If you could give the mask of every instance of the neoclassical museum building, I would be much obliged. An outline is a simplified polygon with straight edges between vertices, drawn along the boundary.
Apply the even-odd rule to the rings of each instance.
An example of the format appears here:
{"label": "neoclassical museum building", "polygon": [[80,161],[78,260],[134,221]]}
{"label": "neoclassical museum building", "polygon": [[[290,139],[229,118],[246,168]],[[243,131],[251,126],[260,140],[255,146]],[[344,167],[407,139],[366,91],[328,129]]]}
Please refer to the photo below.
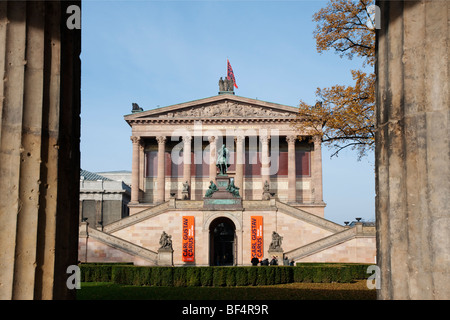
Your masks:
{"label": "neoclassical museum building", "polygon": [[277,257],[280,265],[284,257],[295,262],[353,262],[376,263],[375,228],[360,222],[351,225],[341,225],[325,219],[322,186],[322,170],[321,137],[307,135],[308,130],[300,130],[292,125],[299,109],[294,107],[237,96],[233,90],[221,91],[215,96],[145,111],[134,103],[132,113],[123,117],[131,128],[132,157],[131,198],[128,204],[129,215],[104,225],[95,225],[80,220],[79,260],[83,262],[132,262],[137,265],[194,265],[198,266],[217,265],[249,265],[253,257],[260,259]]}

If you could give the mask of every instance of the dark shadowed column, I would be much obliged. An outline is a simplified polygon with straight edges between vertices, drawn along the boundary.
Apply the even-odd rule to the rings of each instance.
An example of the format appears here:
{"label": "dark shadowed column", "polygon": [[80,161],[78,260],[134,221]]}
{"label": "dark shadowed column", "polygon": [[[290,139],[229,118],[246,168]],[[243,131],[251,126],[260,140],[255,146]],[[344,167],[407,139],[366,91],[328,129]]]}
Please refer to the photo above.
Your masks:
{"label": "dark shadowed column", "polygon": [[81,36],[79,28],[69,28],[66,23],[69,16],[66,9],[71,5],[81,8],[81,1],[0,1],[0,112],[0,299],[59,299],[74,298],[76,290],[69,290],[66,284],[69,275],[67,271],[68,266],[77,264],[79,192],[80,158],[80,66]]}
{"label": "dark shadowed column", "polygon": [[381,272],[381,288],[378,293],[380,299],[450,299],[450,260],[450,181],[449,80],[450,56],[449,25],[450,1],[433,1],[377,1],[381,11],[381,24],[377,38],[377,91],[376,178],[377,259]]}

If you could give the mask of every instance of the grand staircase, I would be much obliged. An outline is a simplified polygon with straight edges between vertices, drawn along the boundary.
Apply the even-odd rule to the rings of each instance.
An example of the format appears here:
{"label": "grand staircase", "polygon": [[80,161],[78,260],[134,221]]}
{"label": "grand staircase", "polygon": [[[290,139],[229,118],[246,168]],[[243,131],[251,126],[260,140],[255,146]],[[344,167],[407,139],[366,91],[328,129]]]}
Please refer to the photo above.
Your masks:
{"label": "grand staircase", "polygon": [[375,237],[375,229],[368,231],[363,228],[362,225],[351,227],[345,227],[320,217],[314,215],[297,208],[290,206],[287,204],[277,201],[276,204],[277,208],[284,213],[332,232],[335,232],[329,236],[323,238],[316,241],[289,251],[284,253],[290,259],[299,260],[308,256],[319,252],[340,244],[360,236],[371,236]]}
{"label": "grand staircase", "polygon": [[[283,213],[331,232],[332,234],[316,241],[289,251],[284,253],[289,259],[300,260],[308,256],[330,248],[360,236],[371,236],[375,237],[375,230],[358,225],[353,227],[345,227],[323,218],[307,212],[303,210],[278,201],[267,201],[267,205]],[[114,236],[110,234],[117,231],[165,212],[171,208],[181,208],[187,205],[187,202],[173,203],[169,201],[149,208],[103,227],[103,231],[91,228],[87,229],[89,236],[107,245],[130,254],[144,259],[157,265],[158,258],[158,254],[155,252],[130,242]],[[244,207],[251,206],[251,202],[244,202]]]}
{"label": "grand staircase", "polygon": [[132,255],[137,256],[141,258],[157,264],[158,254],[155,252],[122,239],[109,234],[89,227],[88,230],[89,237],[91,237],[107,245],[125,252]]}

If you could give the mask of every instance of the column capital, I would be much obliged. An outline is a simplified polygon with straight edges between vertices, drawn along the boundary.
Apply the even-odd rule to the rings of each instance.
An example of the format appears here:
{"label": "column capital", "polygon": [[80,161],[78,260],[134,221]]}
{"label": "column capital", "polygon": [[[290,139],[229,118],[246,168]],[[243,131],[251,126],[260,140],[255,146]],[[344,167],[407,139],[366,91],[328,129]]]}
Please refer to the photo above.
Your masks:
{"label": "column capital", "polygon": [[235,142],[238,143],[242,143],[244,141],[245,137],[246,136],[244,136],[238,135],[240,136],[235,136],[234,139]]}
{"label": "column capital", "polygon": [[313,135],[315,136],[311,137],[310,142],[311,140],[314,144],[315,146],[316,144],[319,145],[322,143],[322,136],[320,135]]}
{"label": "column capital", "polygon": [[192,139],[192,136],[186,135],[187,136],[183,136],[182,139],[184,143],[190,143]]}
{"label": "column capital", "polygon": [[156,139],[159,145],[160,144],[164,144],[166,141],[166,136],[157,136]]}
{"label": "column capital", "polygon": [[271,137],[269,136],[271,135],[262,135],[260,136],[259,137],[260,141],[263,143],[267,143],[269,142]]}
{"label": "column capital", "polygon": [[294,144],[297,139],[297,136],[295,135],[288,135],[290,136],[286,136],[286,140],[288,143],[289,144]]}
{"label": "column capital", "polygon": [[141,137],[135,136],[131,136],[130,139],[131,140],[133,144],[137,144],[140,143],[141,139]]}

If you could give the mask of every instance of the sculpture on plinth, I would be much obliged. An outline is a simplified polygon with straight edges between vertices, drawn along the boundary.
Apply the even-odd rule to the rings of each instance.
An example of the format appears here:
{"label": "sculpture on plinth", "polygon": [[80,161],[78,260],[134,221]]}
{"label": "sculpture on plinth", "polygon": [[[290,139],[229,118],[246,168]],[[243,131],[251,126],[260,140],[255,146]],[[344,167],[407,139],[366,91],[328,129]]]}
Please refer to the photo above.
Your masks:
{"label": "sculpture on plinth", "polygon": [[219,174],[222,175],[226,175],[227,170],[230,165],[229,160],[229,152],[225,145],[222,145],[222,146],[218,152],[216,166],[219,170]]}
{"label": "sculpture on plinth", "polygon": [[282,251],[281,245],[283,237],[280,236],[277,232],[273,231],[272,236],[272,241],[269,246],[269,251]]}
{"label": "sculpture on plinth", "polygon": [[188,200],[189,198],[189,184],[187,180],[184,184],[183,182],[182,197],[183,200]]}
{"label": "sculpture on plinth", "polygon": [[234,179],[231,179],[229,184],[227,188],[225,189],[229,192],[235,197],[240,197],[239,192],[239,188],[235,186],[234,181]]}
{"label": "sculpture on plinth", "polygon": [[164,231],[163,231],[162,235],[161,235],[159,243],[160,245],[160,250],[163,249],[172,250],[172,242],[171,238],[173,238],[169,235]]}
{"label": "sculpture on plinth", "polygon": [[218,189],[216,185],[215,185],[213,181],[210,181],[210,185],[207,191],[206,192],[205,197],[210,198],[214,192],[218,191]]}
{"label": "sculpture on plinth", "polygon": [[227,76],[224,80],[222,77],[219,80],[219,93],[222,92],[233,92],[234,94],[234,82],[231,78],[230,80]]}
{"label": "sculpture on plinth", "polygon": [[173,257],[172,236],[168,235],[164,230],[159,240],[160,247],[158,250],[158,256],[157,265],[160,266],[173,266]]}
{"label": "sculpture on plinth", "polygon": [[263,187],[263,200],[270,200],[271,196],[270,191],[270,185],[268,181],[266,180]]}

